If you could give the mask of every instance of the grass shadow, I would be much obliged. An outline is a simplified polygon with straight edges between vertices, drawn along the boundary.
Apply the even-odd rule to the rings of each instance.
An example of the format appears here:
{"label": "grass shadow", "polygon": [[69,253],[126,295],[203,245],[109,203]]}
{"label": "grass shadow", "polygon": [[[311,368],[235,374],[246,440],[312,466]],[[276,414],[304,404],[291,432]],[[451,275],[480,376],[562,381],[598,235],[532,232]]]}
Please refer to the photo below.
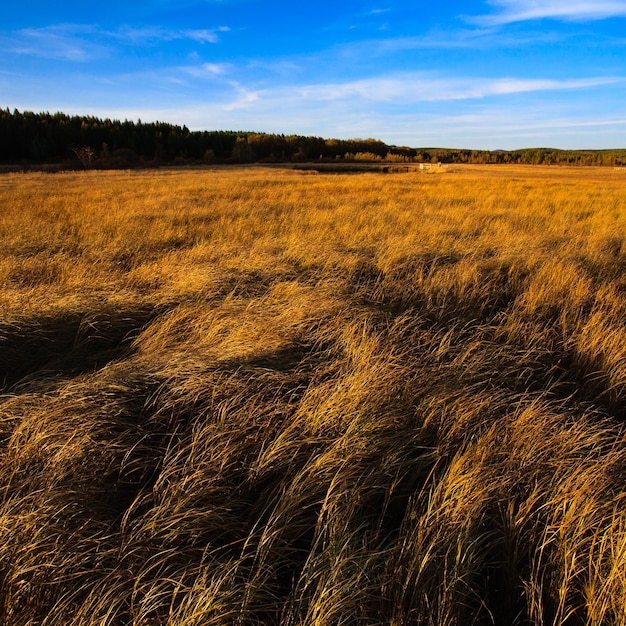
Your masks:
{"label": "grass shadow", "polygon": [[155,307],[140,306],[122,310],[111,307],[104,307],[96,311],[83,311],[36,317],[0,324],[0,387],[4,392],[15,391],[41,379],[73,377],[100,368],[113,361],[130,355],[132,341],[140,330],[161,312]]}

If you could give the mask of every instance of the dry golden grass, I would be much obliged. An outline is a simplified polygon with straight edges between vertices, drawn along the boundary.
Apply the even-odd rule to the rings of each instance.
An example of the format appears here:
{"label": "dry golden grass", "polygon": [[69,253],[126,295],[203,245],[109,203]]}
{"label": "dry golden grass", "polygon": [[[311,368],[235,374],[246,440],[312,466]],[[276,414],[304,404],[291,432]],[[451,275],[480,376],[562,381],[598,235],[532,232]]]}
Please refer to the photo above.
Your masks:
{"label": "dry golden grass", "polygon": [[302,625],[626,624],[626,178],[615,170],[517,167],[452,167],[440,173],[317,175],[263,168],[124,173],[22,174],[0,176],[0,376],[0,622],[12,626],[277,624]]}

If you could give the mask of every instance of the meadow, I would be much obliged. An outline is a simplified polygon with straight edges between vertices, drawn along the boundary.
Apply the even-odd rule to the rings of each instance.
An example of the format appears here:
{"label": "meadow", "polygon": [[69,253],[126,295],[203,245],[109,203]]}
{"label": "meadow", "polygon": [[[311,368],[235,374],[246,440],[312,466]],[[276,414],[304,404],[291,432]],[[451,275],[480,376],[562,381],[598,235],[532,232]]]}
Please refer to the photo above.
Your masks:
{"label": "meadow", "polygon": [[239,625],[626,625],[626,173],[615,169],[514,166],[452,166],[427,172],[331,174],[263,167],[1,175],[0,183],[0,622],[9,626]]}

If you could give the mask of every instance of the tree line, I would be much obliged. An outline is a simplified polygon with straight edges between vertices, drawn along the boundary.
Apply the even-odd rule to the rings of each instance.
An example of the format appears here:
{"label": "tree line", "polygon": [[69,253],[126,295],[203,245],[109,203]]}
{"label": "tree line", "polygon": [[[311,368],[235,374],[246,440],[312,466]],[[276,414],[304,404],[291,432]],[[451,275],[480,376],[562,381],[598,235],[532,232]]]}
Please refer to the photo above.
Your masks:
{"label": "tree line", "polygon": [[506,151],[430,148],[418,148],[390,145],[376,139],[325,139],[320,137],[263,133],[244,131],[190,131],[187,127],[161,122],[123,121],[57,113],[21,111],[0,108],[0,163],[23,166],[53,164],[66,168],[109,168],[154,167],[163,164],[309,162],[324,161],[410,163],[511,163],[626,166],[626,149],[604,150],[564,150],[541,148]]}

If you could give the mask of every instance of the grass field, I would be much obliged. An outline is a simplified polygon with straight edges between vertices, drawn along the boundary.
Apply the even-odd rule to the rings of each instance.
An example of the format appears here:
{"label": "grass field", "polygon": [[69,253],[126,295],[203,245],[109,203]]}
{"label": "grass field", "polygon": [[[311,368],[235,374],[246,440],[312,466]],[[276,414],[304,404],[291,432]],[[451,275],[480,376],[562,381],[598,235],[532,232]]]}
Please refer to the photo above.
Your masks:
{"label": "grass field", "polygon": [[257,168],[182,171],[7,174],[0,177],[0,621],[8,626],[273,624],[312,625],[626,624],[626,174],[612,169],[475,166],[399,174],[328,174]]}

